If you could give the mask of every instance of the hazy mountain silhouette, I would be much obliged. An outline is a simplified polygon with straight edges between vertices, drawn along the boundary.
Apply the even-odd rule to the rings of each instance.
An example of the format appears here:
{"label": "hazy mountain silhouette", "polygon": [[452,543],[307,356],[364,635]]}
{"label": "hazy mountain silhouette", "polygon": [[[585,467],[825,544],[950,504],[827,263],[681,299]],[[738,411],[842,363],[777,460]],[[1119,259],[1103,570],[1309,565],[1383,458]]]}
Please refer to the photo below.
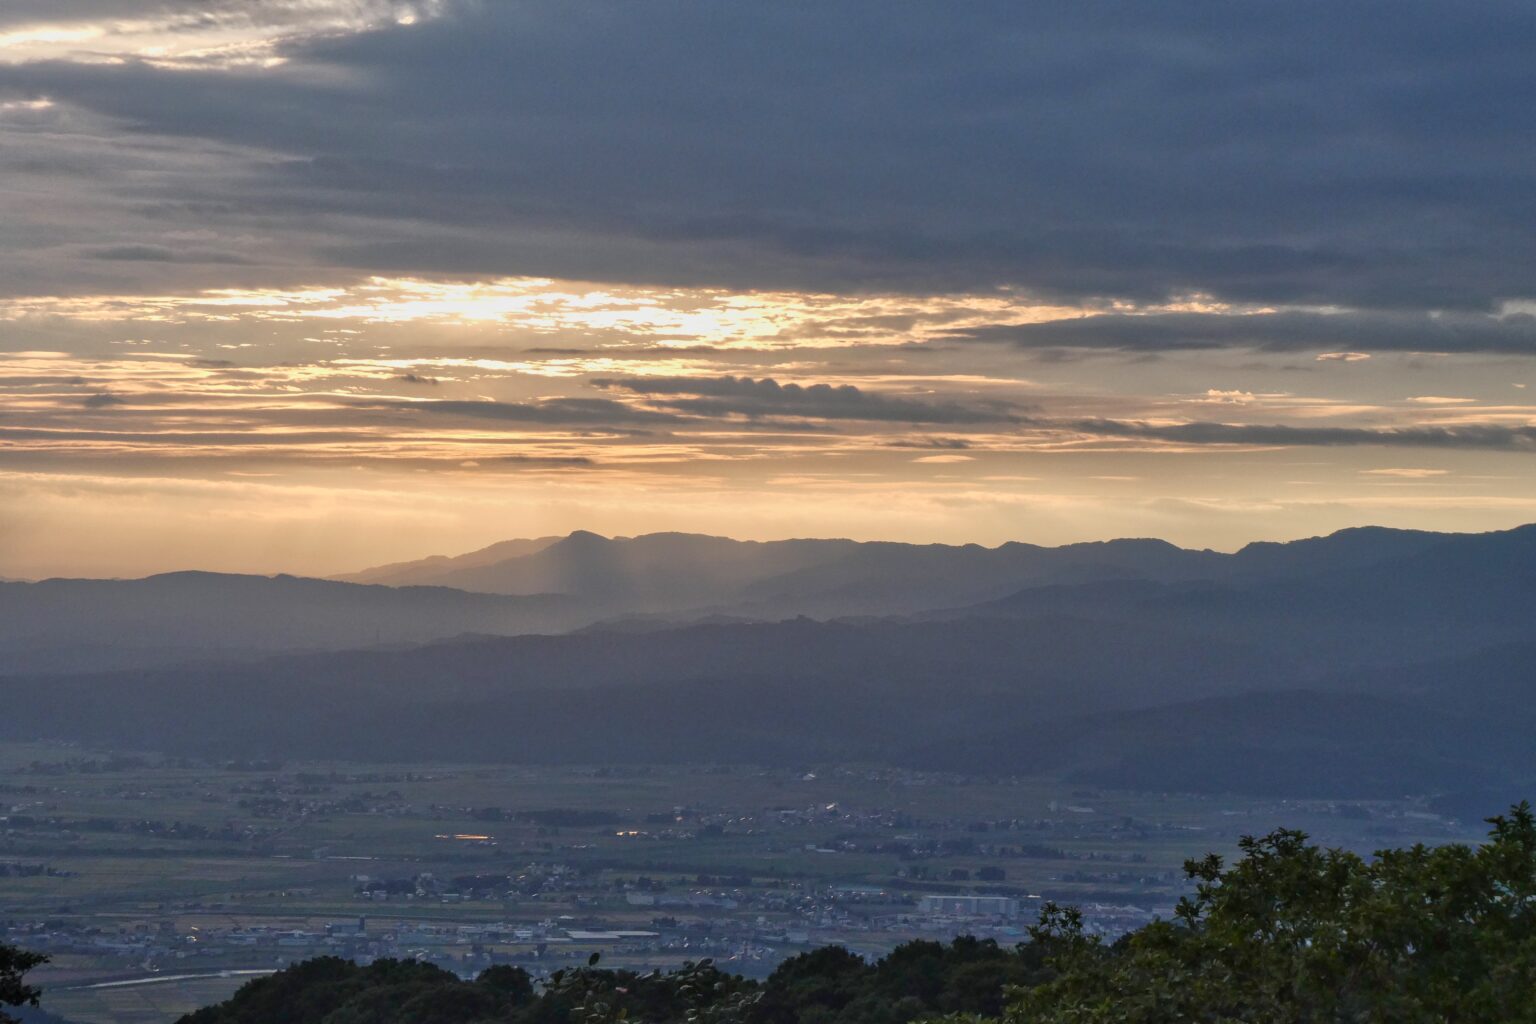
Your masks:
{"label": "hazy mountain silhouette", "polygon": [[996,546],[805,540],[754,542],[695,534],[663,533],[613,539],[580,530],[564,538],[506,542],[462,556],[383,566],[342,578],[358,582],[447,586],[476,592],[521,595],[557,593],[582,598],[595,612],[613,614],[721,613],[773,619],[804,614],[819,617],[904,614],[1002,599],[1024,588],[1133,580],[1180,582],[1291,579],[1362,568],[1427,552],[1452,535],[1363,527],[1292,543],[1253,543],[1235,554],[1182,549],[1161,540],[1129,539],[1048,547],[1014,542]]}
{"label": "hazy mountain silhouette", "polygon": [[1169,791],[1239,792],[1263,795],[1385,797],[1441,792],[1472,807],[1489,792],[1505,795],[1536,787],[1536,699],[1536,642],[1501,646],[1472,656],[1315,679],[1306,689],[1268,690],[1071,718],[1041,726],[1002,729],[927,745],[906,755],[912,764],[965,771],[985,763],[998,773],[1049,770],[1095,784]]}
{"label": "hazy mountain silhouette", "polygon": [[509,597],[466,593],[444,588],[367,586],[286,576],[268,577],[180,571],[136,580],[55,580],[0,584],[0,672],[70,671],[167,664],[192,659],[221,659],[268,655],[279,652],[421,642],[471,632],[518,633],[565,630],[590,620],[574,602],[559,596]]}
{"label": "hazy mountain silhouette", "polygon": [[543,762],[883,760],[916,767],[988,774],[1051,772],[1089,783],[1142,789],[1349,797],[1451,792],[1536,781],[1536,706],[1525,697],[1536,684],[1536,641],[1467,658],[1328,678],[1306,677],[1242,646],[1141,627],[1044,618],[1024,623],[1004,621],[737,624],[640,633],[594,631],[578,635],[464,640],[399,651],[344,652],[229,666],[0,681],[10,714],[0,726],[6,738],[62,737],[114,746],[225,755]]}
{"label": "hazy mountain silhouette", "polygon": [[[840,540],[738,541],[727,538],[676,533],[659,533],[630,538],[606,538],[584,530],[550,542],[510,542],[441,563],[419,563],[405,572],[394,566],[390,582],[448,586],[478,592],[521,595],[558,593],[576,596],[614,610],[667,611],[730,600],[750,582],[841,558],[860,548],[856,542]],[[370,577],[383,570],[369,570],[350,578]]]}
{"label": "hazy mountain silhouette", "polygon": [[417,560],[392,563],[335,578],[344,582],[398,586],[413,585],[450,585],[438,582],[442,575],[494,565],[535,553],[561,540],[557,535],[534,539],[517,539],[504,541],[458,556],[437,555]]}
{"label": "hazy mountain silhouette", "polygon": [[1480,535],[1413,534],[1401,531],[1355,530],[1289,545],[1250,546],[1218,563],[1222,571],[1213,578],[1173,583],[1149,579],[1124,580],[1068,586],[1028,587],[993,602],[921,613],[918,618],[932,620],[990,617],[1026,620],[1045,614],[1070,615],[1108,623],[1134,621],[1197,631],[1270,650],[1321,674],[1347,665],[1396,664],[1470,652],[1532,636],[1536,601],[1536,527]]}
{"label": "hazy mountain silhouette", "polygon": [[[1053,548],[857,544],[844,540],[755,544],[678,534],[612,540],[581,533],[508,557],[451,571],[495,573],[505,586],[560,587],[567,597],[532,597],[192,573],[125,582],[57,581],[0,588],[0,640],[10,652],[75,639],[87,663],[96,649],[160,658],[157,644],[204,655],[324,646],[348,635],[396,647],[87,675],[27,676],[13,657],[0,687],[9,707],[0,734],[16,738],[55,737],[142,749],[369,759],[564,761],[724,760],[781,763],[857,758],[986,774],[1047,771],[1099,785],[1346,797],[1425,792],[1455,803],[1536,780],[1536,526],[1497,533],[1449,535],[1370,529],[1222,554],[1139,540]],[[614,606],[650,612],[560,635],[472,637],[401,647],[434,631],[504,633],[577,627]],[[838,620],[739,621],[781,608],[858,613]],[[671,624],[690,605],[705,622]]]}
{"label": "hazy mountain silhouette", "polygon": [[1098,625],[1074,620],[832,623],[803,619],[771,624],[706,625],[637,633],[594,630],[574,635],[481,639],[439,643],[403,651],[345,652],[244,664],[0,682],[8,706],[18,710],[0,726],[10,737],[51,735],[168,749],[218,749],[287,755],[343,750],[362,758],[369,749],[404,756],[507,760],[697,759],[705,754],[739,758],[750,749],[771,760],[794,756],[874,755],[907,747],[916,737],[950,735],[1022,718],[1059,718],[1107,707],[1129,708],[1241,686],[1272,686],[1286,677],[1274,667],[1258,674],[1254,655],[1233,645],[1127,625],[1107,639]]}
{"label": "hazy mountain silhouette", "polygon": [[1391,798],[1536,778],[1536,753],[1528,741],[1529,716],[1517,722],[1468,709],[1452,714],[1412,701],[1371,694],[1329,693],[1311,689],[1264,692],[1180,703],[1153,709],[1103,713],[931,745],[907,754],[909,762],[920,767],[974,771],[977,764],[989,764],[995,773],[1052,771],[1079,782],[1132,789],[1303,797]]}
{"label": "hazy mountain silhouette", "polygon": [[453,559],[435,559],[382,567],[343,577],[348,580],[449,586],[477,592],[508,594],[560,593],[579,597],[616,613],[723,612],[760,616],[894,614],[1000,597],[1024,585],[1120,578],[1197,579],[1220,573],[1223,555],[1208,551],[1187,551],[1157,540],[1125,540],[1047,548],[1014,542],[990,549],[977,545],[928,545],[840,540],[741,541],[704,535],[663,533],[616,539],[581,531],[555,541],[512,541]]}
{"label": "hazy mountain silhouette", "polygon": [[1460,539],[1458,535],[1377,527],[1346,528],[1329,535],[1288,542],[1256,542],[1248,544],[1230,558],[1228,569],[1231,574],[1246,576],[1293,576],[1369,567],[1386,561],[1412,556],[1446,542]]}
{"label": "hazy mountain silhouette", "polygon": [[1014,542],[996,547],[867,543],[836,560],[774,575],[750,584],[740,592],[737,607],[758,612],[833,615],[909,613],[959,601],[983,601],[1008,594],[1021,586],[1125,579],[1192,580],[1218,573],[1224,555],[1208,551],[1188,551],[1158,540],[1119,540],[1048,548]]}

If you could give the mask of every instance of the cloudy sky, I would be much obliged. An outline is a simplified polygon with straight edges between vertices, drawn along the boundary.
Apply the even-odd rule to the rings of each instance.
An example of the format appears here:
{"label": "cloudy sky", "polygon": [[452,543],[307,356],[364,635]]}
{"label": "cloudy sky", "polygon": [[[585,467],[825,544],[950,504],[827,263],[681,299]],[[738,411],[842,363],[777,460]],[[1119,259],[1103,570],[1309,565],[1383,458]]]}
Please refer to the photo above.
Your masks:
{"label": "cloudy sky", "polygon": [[1340,2],[697,3],[666,0],[6,0],[0,27],[0,576],[129,575],[181,567],[320,573],[581,527],[618,535],[673,528],[761,538],[810,535],[990,543],[1146,536],[1222,548],[1370,523],[1467,531],[1536,518],[1536,5],[1527,0]]}

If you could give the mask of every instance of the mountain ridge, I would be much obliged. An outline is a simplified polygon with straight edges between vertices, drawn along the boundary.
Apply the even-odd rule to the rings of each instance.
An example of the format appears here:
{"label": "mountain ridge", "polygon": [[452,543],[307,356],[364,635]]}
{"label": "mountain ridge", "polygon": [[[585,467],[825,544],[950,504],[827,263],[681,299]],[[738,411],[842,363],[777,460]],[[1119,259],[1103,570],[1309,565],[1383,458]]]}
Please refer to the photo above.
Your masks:
{"label": "mountain ridge", "polygon": [[[402,760],[616,762],[729,760],[779,764],[855,759],[981,774],[1047,772],[1088,784],[1131,788],[1341,796],[1504,792],[1536,781],[1536,701],[1536,526],[1474,535],[1366,529],[1224,554],[1135,539],[1058,548],[737,541],[668,533],[633,543],[580,532],[519,555],[523,582],[569,580],[579,594],[495,595],[448,588],[187,572],[123,581],[62,580],[0,586],[0,735],[173,752],[363,759],[381,749]],[[802,560],[784,573],[783,552]]]}
{"label": "mountain ridge", "polygon": [[[1536,727],[1536,615],[1536,529],[1476,535],[1352,534],[1234,564],[1201,579],[1118,578],[1023,587],[998,600],[908,615],[688,621],[617,619],[563,634],[466,636],[416,645],[89,675],[22,676],[9,671],[0,688],[12,710],[0,733],[19,738],[44,736],[121,747],[346,759],[384,748],[398,758],[533,761],[757,760],[778,764],[850,758],[985,774],[1046,771],[1091,784],[1135,788],[1345,796],[1496,790],[1536,780],[1536,756],[1526,738]],[[465,602],[523,600],[434,589],[373,587],[369,593]],[[953,551],[923,548],[904,552],[896,571],[862,577],[882,585]],[[260,578],[242,585],[352,590],[352,584]],[[603,538],[578,537],[575,545],[607,554]],[[1092,553],[1165,549],[1134,545],[1091,547]],[[962,571],[991,548],[963,553]],[[1068,552],[1057,564],[1079,566],[1081,552]],[[1038,557],[1021,545],[1006,557]]]}

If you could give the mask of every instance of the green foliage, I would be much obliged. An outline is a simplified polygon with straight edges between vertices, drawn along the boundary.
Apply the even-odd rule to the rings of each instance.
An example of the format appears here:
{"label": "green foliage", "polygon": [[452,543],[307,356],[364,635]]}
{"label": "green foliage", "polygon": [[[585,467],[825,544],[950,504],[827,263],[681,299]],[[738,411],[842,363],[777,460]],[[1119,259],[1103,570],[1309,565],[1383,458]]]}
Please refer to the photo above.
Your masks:
{"label": "green foliage", "polygon": [[1308,844],[1304,834],[1288,830],[1242,841],[1243,858],[1228,871],[1215,855],[1186,865],[1197,891],[1180,904],[1174,921],[1155,922],[1110,947],[1083,933],[1081,918],[1072,910],[1049,907],[1032,936],[1058,974],[1048,983],[1017,991],[1003,1018],[1006,1024],[1241,1022],[1245,1024],[1408,1024],[1536,1021],[1536,818],[1523,802],[1506,817],[1493,818],[1489,842],[1477,848],[1457,845],[1380,852],[1372,860]]}
{"label": "green foliage", "polygon": [[231,1001],[205,1008],[183,1018],[187,1024],[265,1024],[280,1020],[288,1024],[432,1024],[464,1024],[493,1019],[508,1000],[490,986],[485,986],[484,1014],[445,1018],[435,1014],[429,1005],[436,1000],[445,1000],[466,984],[451,973],[432,965],[414,961],[380,960],[364,968],[341,958],[323,957],[298,964],[269,977],[246,983]]}
{"label": "green foliage", "polygon": [[676,1022],[680,1024],[744,1024],[758,993],[755,983],[721,972],[707,960],[667,974],[598,969],[595,956],[586,967],[557,971],[537,993],[526,971],[506,965],[491,967],[469,983],[431,964],[386,959],[364,967],[336,958],[314,959],[245,985],[230,1000],[183,1017],[182,1024],[430,1024],[619,1024],[623,1022]]}
{"label": "green foliage", "polygon": [[523,969],[508,965],[496,965],[482,972],[477,979],[481,985],[502,995],[513,1007],[523,1006],[534,998],[534,989],[531,977]]}
{"label": "green foliage", "polygon": [[[47,957],[6,945],[0,945],[0,1006],[18,1007],[23,1006],[36,1006],[40,993],[39,989],[26,983],[25,976],[31,969],[47,962]],[[0,1024],[13,1024],[13,1017],[0,1010]]]}
{"label": "green foliage", "polygon": [[788,960],[770,977],[753,1018],[754,1024],[900,1024],[935,1013],[997,1014],[1002,1008],[1006,986],[1035,984],[1044,979],[1041,951],[1031,946],[1004,950],[994,941],[961,936],[948,945],[930,941],[907,942],[873,965],[838,947],[828,947]]}
{"label": "green foliage", "polygon": [[1043,978],[1041,954],[1035,948],[1003,949],[991,940],[960,938],[949,944],[913,941],[873,965],[840,947],[827,947],[787,960],[762,984],[721,971],[707,959],[672,972],[644,973],[600,968],[595,956],[584,966],[556,971],[537,992],[526,972],[511,966],[491,967],[470,983],[431,965],[405,961],[381,961],[364,968],[332,957],[313,960],[245,985],[231,1000],[184,1017],[181,1024],[487,1024],[811,1024],[901,1024],[940,1012],[1000,1013],[1006,984],[1034,984]]}

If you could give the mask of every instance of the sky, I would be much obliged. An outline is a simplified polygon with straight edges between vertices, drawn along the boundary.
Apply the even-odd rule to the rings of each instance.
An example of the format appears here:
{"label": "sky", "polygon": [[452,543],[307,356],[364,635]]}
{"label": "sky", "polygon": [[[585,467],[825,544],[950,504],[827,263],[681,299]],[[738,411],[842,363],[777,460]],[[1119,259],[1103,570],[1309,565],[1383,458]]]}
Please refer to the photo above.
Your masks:
{"label": "sky", "polygon": [[760,539],[801,536],[992,544],[1152,536],[1220,550],[1365,524],[1484,531],[1536,520],[1536,5],[1520,2],[1056,2],[720,4],[658,0],[6,0],[0,17],[0,577],[129,576],[182,568],[320,574],[582,528],[616,536],[675,529]]}

